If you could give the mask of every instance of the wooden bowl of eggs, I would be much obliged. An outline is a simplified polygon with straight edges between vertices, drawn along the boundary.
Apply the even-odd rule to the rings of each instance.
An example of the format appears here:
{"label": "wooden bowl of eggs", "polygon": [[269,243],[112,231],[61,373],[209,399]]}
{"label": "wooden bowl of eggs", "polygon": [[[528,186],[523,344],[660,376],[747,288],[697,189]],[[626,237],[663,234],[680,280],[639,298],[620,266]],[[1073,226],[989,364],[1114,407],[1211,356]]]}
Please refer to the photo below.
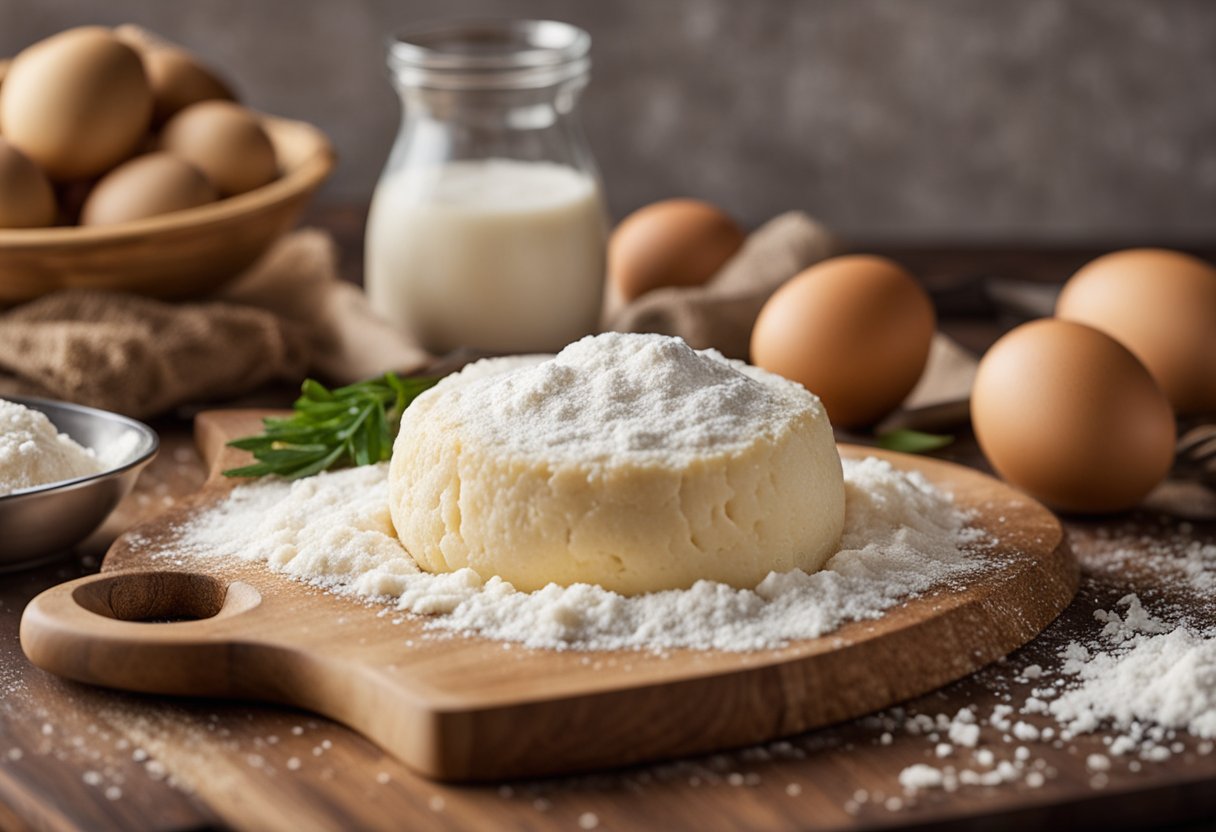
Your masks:
{"label": "wooden bowl of eggs", "polygon": [[308,124],[254,113],[236,103],[229,87],[184,50],[133,26],[113,28],[85,27],[65,31],[29,47],[4,66],[0,80],[0,307],[27,301],[65,287],[129,292],[167,299],[206,295],[238,275],[294,224],[311,196],[332,170],[336,158],[326,136]]}

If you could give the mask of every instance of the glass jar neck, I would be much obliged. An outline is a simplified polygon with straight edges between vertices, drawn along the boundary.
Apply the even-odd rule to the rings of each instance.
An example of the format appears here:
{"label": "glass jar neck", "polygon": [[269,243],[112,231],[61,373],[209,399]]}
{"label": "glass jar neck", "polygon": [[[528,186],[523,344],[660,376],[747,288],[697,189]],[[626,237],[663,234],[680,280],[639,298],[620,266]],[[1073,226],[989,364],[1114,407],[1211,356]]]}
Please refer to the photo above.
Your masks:
{"label": "glass jar neck", "polygon": [[590,77],[590,35],[578,28],[556,21],[511,21],[463,22],[414,30],[394,37],[388,44],[387,64],[404,106],[402,129],[394,153],[394,161],[492,157],[555,161],[589,171],[594,169],[576,120],[569,117]]}
{"label": "glass jar neck", "polygon": [[402,99],[405,117],[425,117],[438,120],[467,123],[494,122],[519,129],[546,127],[575,109],[579,95],[586,84],[586,77],[569,80],[551,87],[516,90],[451,90],[407,85],[398,81],[396,87]]}
{"label": "glass jar neck", "polygon": [[505,106],[534,106],[549,100],[558,111],[571,109],[590,72],[590,38],[583,30],[557,21],[506,20],[443,24],[402,32],[388,41],[387,62],[397,88],[408,104],[444,109],[459,106],[487,107],[500,103]]}

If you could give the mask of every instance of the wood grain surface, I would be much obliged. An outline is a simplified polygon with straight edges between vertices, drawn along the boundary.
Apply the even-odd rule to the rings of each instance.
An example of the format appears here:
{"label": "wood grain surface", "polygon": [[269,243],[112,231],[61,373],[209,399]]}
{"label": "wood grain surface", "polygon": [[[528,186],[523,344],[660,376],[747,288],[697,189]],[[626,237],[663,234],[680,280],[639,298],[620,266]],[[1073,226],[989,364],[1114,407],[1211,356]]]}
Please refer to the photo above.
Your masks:
{"label": "wood grain surface", "polygon": [[844,445],[841,453],[854,457],[873,453],[904,469],[920,471],[975,513],[975,524],[998,542],[985,553],[992,565],[965,588],[945,589],[905,602],[875,621],[853,622],[826,636],[777,649],[744,653],[680,650],[665,653],[510,650],[486,638],[429,638],[424,619],[380,615],[380,609],[330,595],[238,559],[198,559],[181,566],[154,553],[172,550],[172,530],[234,487],[218,471],[248,463],[248,454],[224,447],[228,440],[255,432],[270,411],[223,411],[198,416],[200,446],[213,474],[198,499],[118,538],[100,574],[45,591],[27,607],[21,627],[22,647],[36,665],[77,681],[148,693],[267,700],[313,710],[355,728],[422,774],[446,780],[479,780],[566,773],[710,751],[779,738],[861,715],[932,690],[963,676],[1023,645],[1059,614],[1076,593],[1077,569],[1056,517],[1035,502],[981,473],[939,461]]}

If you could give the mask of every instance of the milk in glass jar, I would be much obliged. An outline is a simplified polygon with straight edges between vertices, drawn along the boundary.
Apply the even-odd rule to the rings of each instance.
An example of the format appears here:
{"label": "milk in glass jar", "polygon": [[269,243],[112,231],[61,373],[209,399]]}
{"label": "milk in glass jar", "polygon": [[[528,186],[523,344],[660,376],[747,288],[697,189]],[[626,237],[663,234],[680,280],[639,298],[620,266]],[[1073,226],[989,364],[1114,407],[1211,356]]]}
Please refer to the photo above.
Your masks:
{"label": "milk in glass jar", "polygon": [[589,35],[578,28],[551,20],[447,24],[405,33],[389,42],[388,65],[405,110],[399,134],[373,198],[366,234],[366,290],[375,309],[438,353],[465,346],[493,352],[553,352],[597,328],[603,294],[607,224],[598,174],[576,116],[576,103],[589,78]]}

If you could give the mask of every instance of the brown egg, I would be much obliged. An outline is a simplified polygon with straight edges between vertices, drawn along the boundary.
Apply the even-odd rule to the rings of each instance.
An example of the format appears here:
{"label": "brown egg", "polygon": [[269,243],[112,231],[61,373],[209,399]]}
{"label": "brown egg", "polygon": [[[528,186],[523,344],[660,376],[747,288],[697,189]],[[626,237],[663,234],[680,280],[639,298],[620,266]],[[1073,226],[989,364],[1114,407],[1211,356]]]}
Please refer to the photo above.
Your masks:
{"label": "brown egg", "polygon": [[1175,251],[1148,248],[1119,251],[1099,257],[1079,270],[1067,283],[1057,303],[1055,316],[1099,328],[1127,346],[1151,372],[1179,414],[1216,413],[1216,267],[1197,258]]}
{"label": "brown egg", "polygon": [[[11,59],[0,59],[0,95],[2,95],[3,84],[8,72],[9,68],[11,65]],[[0,135],[2,135],[2,125],[0,125]]]}
{"label": "brown egg", "polygon": [[140,27],[130,24],[125,24],[114,28],[115,36],[136,49],[141,55],[154,98],[154,123],[162,124],[185,107],[206,100],[234,100],[234,96],[229,86],[188,51]]}
{"label": "brown egg", "polygon": [[1045,318],[1020,326],[999,339],[981,360],[972,393],[971,410],[974,431],[985,456],[1002,477],[1054,508],[1074,512],[1111,512],[1133,507],[1166,476],[1175,455],[1176,427],[1170,404],[1147,370],[1130,351],[1105,333],[1079,323]]}
{"label": "brown egg", "polygon": [[57,212],[53,189],[48,179],[32,161],[4,139],[0,137],[0,228],[22,228],[45,227],[54,224]]}
{"label": "brown egg", "polygon": [[112,30],[113,35],[118,39],[140,51],[146,48],[165,46],[175,46],[170,41],[139,25],[127,23],[115,26]]}
{"label": "brown egg", "polygon": [[239,105],[225,101],[205,101],[190,106],[175,115],[166,125],[161,136],[161,148],[192,163],[206,175],[222,196],[231,196],[249,191],[269,183],[279,175],[274,147],[256,115]]}
{"label": "brown egg", "polygon": [[695,199],[667,199],[638,209],[621,221],[611,236],[608,249],[608,273],[611,284],[624,300],[632,300],[654,289],[669,286],[695,286],[705,283],[740,249],[746,235],[731,218],[713,205]]}
{"label": "brown egg", "polygon": [[85,179],[103,173],[133,153],[149,127],[152,110],[152,94],[138,54],[102,27],[83,27],[63,32],[25,49],[14,59],[0,92],[0,132],[55,180]]}
{"label": "brown egg", "polygon": [[214,74],[199,63],[186,51],[169,47],[149,49],[143,53],[144,64],[154,95],[154,122],[163,123],[180,111],[193,104],[208,100],[233,100],[234,96],[230,88]]}
{"label": "brown egg", "polygon": [[86,199],[81,214],[81,224],[91,226],[112,225],[165,214],[204,205],[217,199],[217,193],[206,177],[193,165],[169,154],[161,152],[138,157],[119,166],[100,180]]}
{"label": "brown egg", "polygon": [[753,364],[799,382],[821,398],[833,425],[860,428],[874,423],[898,406],[915,385],[924,369],[935,327],[935,314],[929,297],[906,270],[886,258],[868,255],[847,255],[826,260],[803,271],[781,287],[763,306],[750,338]]}

